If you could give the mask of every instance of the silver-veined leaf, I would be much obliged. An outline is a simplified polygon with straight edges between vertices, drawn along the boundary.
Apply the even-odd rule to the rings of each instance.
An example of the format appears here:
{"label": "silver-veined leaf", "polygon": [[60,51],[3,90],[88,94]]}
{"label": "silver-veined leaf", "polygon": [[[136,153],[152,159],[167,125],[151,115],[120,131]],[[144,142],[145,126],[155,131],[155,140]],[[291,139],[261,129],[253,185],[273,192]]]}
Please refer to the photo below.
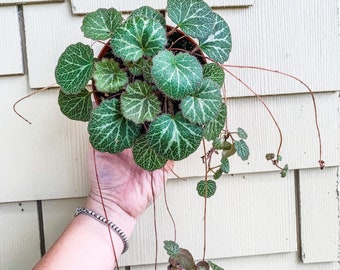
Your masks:
{"label": "silver-veined leaf", "polygon": [[200,0],[168,0],[167,7],[168,15],[173,22],[180,27],[183,32],[190,36],[197,38],[202,38],[206,36],[211,32],[211,28],[213,27],[214,19],[213,13],[211,9],[204,1]]}
{"label": "silver-veined leaf", "polygon": [[83,32],[85,37],[90,38],[94,40],[105,40],[111,38],[117,27],[121,24],[123,19],[120,12],[113,8],[105,9],[102,8],[97,10],[86,15],[83,20],[81,28]]}
{"label": "silver-veined leaf", "polygon": [[190,121],[197,124],[204,124],[216,118],[217,114],[219,113],[222,102],[222,99],[220,91],[220,86],[216,83],[210,79],[204,79],[200,85],[196,88],[195,92],[187,96],[182,100],[180,104],[183,116]]}
{"label": "silver-veined leaf", "polygon": [[166,26],[166,22],[164,16],[158,11],[149,6],[143,6],[135,10],[131,13],[130,18],[134,16],[144,16],[150,19],[152,19],[156,20],[161,23],[164,27]]}
{"label": "silver-veined leaf", "polygon": [[220,63],[223,63],[227,61],[232,47],[231,34],[228,24],[225,21],[221,16],[214,12],[214,23],[211,29],[211,33],[207,36],[199,39],[199,45],[202,51],[214,60]]}
{"label": "silver-veined leaf", "polygon": [[144,169],[148,171],[153,171],[161,168],[166,164],[167,160],[167,159],[158,155],[150,146],[146,137],[146,135],[141,135],[135,142],[132,149],[133,156],[136,163],[138,165]]}
{"label": "silver-veined leaf", "polygon": [[202,180],[198,182],[196,189],[199,195],[203,197],[208,198],[214,195],[216,191],[216,182],[212,180],[208,180],[206,181]]}
{"label": "silver-veined leaf", "polygon": [[223,69],[218,65],[215,63],[207,63],[209,64],[205,64],[203,68],[203,77],[205,78],[209,78],[215,82],[222,87],[224,83],[225,77],[225,73]]}
{"label": "silver-veined leaf", "polygon": [[166,240],[165,242],[164,240],[164,248],[167,252],[167,254],[171,257],[175,257],[180,253],[180,249],[179,245],[175,242],[170,240]]}
{"label": "silver-veined leaf", "polygon": [[204,128],[203,135],[208,141],[213,140],[219,136],[223,128],[224,128],[227,115],[227,107],[225,103],[222,103],[218,114],[216,118],[215,118],[207,124]]}
{"label": "silver-veined leaf", "polygon": [[247,133],[244,131],[245,130],[239,127],[237,130],[237,134],[239,137],[239,138],[243,139],[247,139],[248,137]]}
{"label": "silver-veined leaf", "polygon": [[113,93],[117,92],[123,88],[128,82],[128,76],[126,72],[120,69],[119,64],[115,60],[111,59],[103,59],[103,60],[95,63],[95,69],[93,75],[95,81],[95,85],[98,91],[108,93]]}
{"label": "silver-veined leaf", "polygon": [[184,119],[180,113],[178,113],[174,116],[164,114],[156,118],[151,124],[148,131],[147,135],[150,146],[160,155],[165,157],[171,160],[181,160],[185,158],[195,151],[198,147],[201,141],[202,137],[202,128],[189,122],[188,120]]}
{"label": "silver-veined leaf", "polygon": [[126,119],[128,119],[138,124],[147,121],[151,121],[155,119],[157,115],[161,112],[160,106],[160,102],[156,96],[153,92],[150,85],[142,81],[137,81],[129,85],[126,90],[121,96],[121,107],[122,113]]}
{"label": "silver-veined leaf", "polygon": [[98,150],[103,152],[116,153],[123,151],[124,149],[132,147],[133,143],[140,134],[141,126],[134,123],[124,118],[120,111],[120,102],[116,99],[112,99],[103,101],[98,107],[93,110],[91,119],[90,119],[88,127],[88,131],[90,135],[90,141],[93,147]]}
{"label": "silver-veined leaf", "polygon": [[66,94],[62,91],[59,91],[58,102],[61,111],[64,115],[73,120],[84,121],[89,121],[89,120],[91,116],[92,108],[91,93],[85,89],[83,89],[80,93],[74,94]]}
{"label": "silver-veined leaf", "polygon": [[93,71],[94,66],[93,55],[93,51],[90,46],[84,44],[80,43],[69,45],[64,51],[59,58],[58,63],[56,67],[55,73],[55,77],[57,82],[60,86],[63,91],[68,94],[73,94],[81,92],[84,88],[91,78]]}
{"label": "silver-veined leaf", "polygon": [[211,270],[225,270],[223,268],[210,261],[208,261],[209,266],[213,269]]}
{"label": "silver-veined leaf", "polygon": [[136,61],[143,56],[153,56],[157,54],[160,50],[164,49],[166,42],[167,44],[166,33],[165,28],[158,21],[144,17],[133,16],[133,17],[129,19],[120,27],[116,31],[114,36],[111,41],[111,45],[115,54],[124,60],[131,61]]}
{"label": "silver-veined leaf", "polygon": [[169,51],[162,51],[157,55],[153,58],[152,75],[157,85],[167,96],[171,98],[178,99],[182,98],[189,94],[194,92],[197,85],[202,81],[203,75],[203,68],[195,57],[190,55],[187,53],[180,53],[176,55]]}
{"label": "silver-veined leaf", "polygon": [[239,157],[243,160],[247,160],[249,156],[249,149],[245,141],[241,140],[239,141],[235,141],[234,145],[237,153]]}
{"label": "silver-veined leaf", "polygon": [[223,173],[228,174],[230,169],[229,160],[227,157],[223,156],[222,155],[221,161],[221,165],[220,167],[223,172]]}
{"label": "silver-veined leaf", "polygon": [[289,169],[288,165],[287,163],[281,171],[280,174],[282,178],[286,177]]}

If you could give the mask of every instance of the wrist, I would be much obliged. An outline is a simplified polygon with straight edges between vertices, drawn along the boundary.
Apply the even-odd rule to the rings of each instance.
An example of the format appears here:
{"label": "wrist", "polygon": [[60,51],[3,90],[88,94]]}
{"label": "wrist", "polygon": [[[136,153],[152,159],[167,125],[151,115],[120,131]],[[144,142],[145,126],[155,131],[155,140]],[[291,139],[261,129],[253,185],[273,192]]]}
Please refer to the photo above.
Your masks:
{"label": "wrist", "polygon": [[[84,207],[100,215],[108,220],[112,222],[118,227],[121,232],[126,235],[127,239],[130,239],[132,233],[134,229],[136,223],[136,219],[130,215],[114,203],[110,202],[104,200],[105,211],[102,203],[96,200],[89,196],[85,202]],[[102,229],[105,233],[100,235],[110,240],[110,237],[108,233],[107,224],[101,224]],[[111,228],[112,235],[116,236],[120,235],[116,231]],[[120,236],[120,240],[123,244],[124,242]],[[93,218],[92,216],[87,218]],[[96,222],[100,223],[97,220]]]}

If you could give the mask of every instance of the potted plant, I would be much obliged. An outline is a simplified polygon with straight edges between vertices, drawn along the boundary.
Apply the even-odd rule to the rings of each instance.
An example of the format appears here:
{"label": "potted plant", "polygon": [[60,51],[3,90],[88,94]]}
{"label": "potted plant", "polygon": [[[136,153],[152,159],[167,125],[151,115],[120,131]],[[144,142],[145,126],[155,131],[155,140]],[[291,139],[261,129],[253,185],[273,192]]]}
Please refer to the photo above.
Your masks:
{"label": "potted plant", "polygon": [[[223,102],[221,91],[224,80],[224,72],[220,64],[227,61],[231,48],[231,36],[229,28],[223,18],[214,12],[204,1],[198,0],[183,1],[169,0],[166,10],[175,27],[166,26],[164,16],[158,11],[146,6],[133,11],[127,19],[123,21],[122,14],[113,8],[100,9],[85,16],[81,29],[86,37],[96,40],[108,40],[97,58],[90,46],[80,43],[69,45],[59,58],[55,73],[56,79],[61,88],[58,101],[62,112],[71,119],[85,121],[89,121],[88,129],[92,146],[100,151],[116,153],[126,148],[132,148],[136,164],[150,171],[163,167],[167,160],[182,160],[195,151],[203,139],[214,142],[214,150],[223,149],[223,159],[220,167],[214,169],[215,177],[229,171],[228,156],[236,153],[244,160],[248,159],[249,151],[245,141],[247,134],[241,129],[237,130],[240,140],[233,139],[229,131],[223,130],[226,118],[226,106]],[[93,109],[91,95],[93,95],[98,106]],[[91,79],[93,88],[89,91],[86,86]]]}
{"label": "potted plant", "polygon": [[[73,44],[67,47],[60,57],[55,71],[56,80],[61,89],[58,100],[61,111],[70,119],[88,122],[88,130],[92,146],[101,152],[117,153],[131,147],[135,162],[144,169],[150,171],[163,167],[167,160],[183,160],[196,150],[203,140],[212,142],[211,148],[204,153],[203,159],[206,172],[205,179],[196,184],[198,193],[206,199],[214,194],[216,189],[216,179],[229,172],[229,157],[236,154],[243,160],[248,160],[249,150],[246,142],[247,134],[241,127],[234,132],[229,131],[225,125],[227,116],[226,95],[223,90],[225,75],[223,65],[228,59],[232,45],[230,29],[224,19],[216,13],[202,0],[168,0],[166,10],[173,26],[166,25],[164,14],[146,5],[135,10],[124,20],[120,12],[113,8],[95,10],[84,17],[81,29],[86,37],[99,42],[103,42],[103,48],[97,57],[91,47],[82,43]],[[170,268],[180,269],[209,268],[208,262],[203,261],[196,264],[188,251],[180,248],[174,241],[165,241],[165,247],[170,257]],[[282,157],[278,154],[267,154],[266,158],[281,170],[281,176],[285,176],[288,169],[287,165],[282,168],[278,164]],[[214,154],[220,154],[219,163],[212,166],[211,161]],[[218,269],[216,265],[210,262],[211,268]],[[87,88],[88,82],[92,82],[92,86]]]}

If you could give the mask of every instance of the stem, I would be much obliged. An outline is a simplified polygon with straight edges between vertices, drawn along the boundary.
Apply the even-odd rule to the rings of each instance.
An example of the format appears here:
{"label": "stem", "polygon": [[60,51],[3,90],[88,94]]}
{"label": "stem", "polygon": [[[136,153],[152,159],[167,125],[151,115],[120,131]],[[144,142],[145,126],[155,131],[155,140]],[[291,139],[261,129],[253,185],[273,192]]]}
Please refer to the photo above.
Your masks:
{"label": "stem", "polygon": [[13,111],[21,118],[29,124],[33,124],[30,121],[17,111],[16,106],[22,101],[34,95],[50,89],[53,88],[55,88],[59,85],[55,84],[53,84],[48,86],[33,92],[21,98],[14,103],[12,107]]}
{"label": "stem", "polygon": [[276,119],[271,111],[267,105],[264,101],[261,96],[260,96],[247,84],[234,74],[227,69],[226,68],[226,67],[221,65],[222,68],[233,77],[237,80],[243,85],[251,92],[253,93],[256,98],[260,101],[267,111],[273,121],[274,122],[279,134],[279,145],[277,151],[277,156],[281,155],[280,154],[281,149],[283,140],[283,137],[281,129]]}
{"label": "stem", "polygon": [[[204,223],[204,230],[203,234],[204,240],[203,252],[203,256],[202,261],[205,261],[206,250],[207,242],[207,190],[205,192],[204,203],[204,219],[203,217]],[[204,181],[207,182],[208,174],[208,166],[207,162],[204,163],[205,167],[205,177]],[[205,157],[207,153],[206,148],[205,142],[206,141],[202,140],[204,152]],[[206,189],[207,189],[207,185],[206,184]]]}
{"label": "stem", "polygon": [[156,270],[157,269],[158,257],[158,236],[157,229],[156,212],[156,203],[155,205],[156,196],[154,190],[154,185],[153,180],[154,180],[152,171],[150,174],[151,178],[151,183],[152,195],[153,203],[154,223],[155,242],[155,261],[155,265],[154,269]]}
{"label": "stem", "polygon": [[167,36],[169,36],[176,32],[179,27],[177,26],[176,25],[173,29],[168,32],[167,31]]}
{"label": "stem", "polygon": [[[102,192],[99,180],[98,171],[97,169],[96,154],[94,147],[93,149],[94,165],[96,178],[99,191],[102,205],[103,207],[104,215],[106,219],[107,221],[108,219],[108,217],[102,194]],[[114,245],[113,240],[111,229],[109,224],[107,224],[107,226],[109,234],[112,247],[115,260],[116,268],[119,270],[117,254],[116,253]]]}
{"label": "stem", "polygon": [[319,162],[318,160],[321,169],[323,169],[325,165],[323,160],[322,159],[322,145],[321,134],[318,119],[317,104],[316,106],[315,96],[311,88],[304,82],[300,79],[295,76],[276,70],[274,70],[266,68],[254,66],[249,66],[229,65],[224,65],[224,67],[240,68],[247,69],[254,69],[269,72],[276,73],[282,75],[283,75],[297,81],[303,85],[308,91],[311,96],[313,104],[315,123],[317,131],[317,132],[319,147]]}
{"label": "stem", "polygon": [[166,183],[164,171],[163,172],[163,187],[164,199],[167,211],[169,215],[173,225],[174,233],[174,240],[172,241],[176,242],[177,234],[177,232],[176,223],[171,211],[168,203],[166,189],[166,185],[165,185]]}

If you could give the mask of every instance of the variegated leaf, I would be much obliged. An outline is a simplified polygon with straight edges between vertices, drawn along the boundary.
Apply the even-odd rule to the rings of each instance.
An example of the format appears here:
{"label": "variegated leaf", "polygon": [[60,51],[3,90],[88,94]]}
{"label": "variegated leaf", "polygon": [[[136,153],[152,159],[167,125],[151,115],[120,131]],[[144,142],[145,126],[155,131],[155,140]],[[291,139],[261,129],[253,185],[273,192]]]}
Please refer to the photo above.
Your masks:
{"label": "variegated leaf", "polygon": [[95,70],[93,76],[97,90],[101,92],[112,93],[118,92],[120,90],[128,83],[128,76],[126,72],[120,69],[119,64],[115,60],[111,59],[104,59],[101,61],[95,63]]}
{"label": "variegated leaf", "polygon": [[164,27],[166,26],[166,22],[164,16],[158,11],[149,6],[143,6],[135,10],[131,13],[130,17],[137,16],[142,16],[147,17],[147,18],[156,20],[161,23]]}
{"label": "variegated leaf", "polygon": [[206,181],[202,180],[198,182],[196,189],[199,195],[203,197],[208,198],[214,195],[216,190],[216,182],[212,180],[208,180]]}
{"label": "variegated leaf", "polygon": [[222,99],[219,85],[210,79],[204,79],[194,92],[183,99],[180,104],[182,111],[183,116],[190,121],[197,124],[204,124],[214,119],[217,115],[220,109],[222,103]]}
{"label": "variegated leaf", "polygon": [[84,88],[91,78],[93,71],[94,64],[93,57],[93,51],[90,46],[80,43],[76,43],[68,46],[62,54],[59,59],[56,68],[55,73],[55,77],[57,82],[65,93],[69,94],[73,94],[81,92]]}
{"label": "variegated leaf", "polygon": [[224,128],[227,115],[227,107],[223,102],[216,118],[209,122],[204,128],[203,135],[208,141],[213,140],[219,136],[223,128]]}
{"label": "variegated leaf", "polygon": [[155,152],[153,148],[149,145],[146,135],[141,135],[136,141],[133,146],[132,150],[134,159],[137,165],[148,171],[153,171],[161,168],[166,164],[167,160],[166,158],[162,157]]}
{"label": "variegated leaf", "polygon": [[189,94],[194,92],[197,85],[202,81],[203,75],[203,68],[195,57],[190,55],[187,53],[180,53],[176,55],[169,51],[162,51],[157,55],[153,58],[152,75],[159,89],[161,89],[167,96],[171,98],[178,99],[182,98]]}
{"label": "variegated leaf", "polygon": [[166,42],[167,44],[166,33],[165,28],[158,21],[144,17],[133,16],[133,17],[129,19],[120,27],[116,31],[114,36],[111,41],[111,45],[115,54],[124,60],[131,61],[136,61],[143,56],[153,56],[157,54],[160,50],[164,49]]}
{"label": "variegated leaf", "polygon": [[249,156],[249,149],[245,141],[241,140],[239,141],[235,141],[234,145],[237,153],[239,157],[243,160],[247,160]]}
{"label": "variegated leaf", "polygon": [[66,94],[62,91],[59,91],[58,102],[61,112],[70,119],[74,120],[83,121],[89,121],[89,120],[91,116],[92,108],[91,93],[85,89],[83,89],[80,93],[74,94]]}
{"label": "variegated leaf", "polygon": [[113,8],[108,9],[99,9],[86,15],[83,20],[82,24],[81,29],[84,33],[84,37],[90,38],[94,40],[105,40],[111,38],[113,34],[117,27],[121,24],[123,19],[119,11]]}
{"label": "variegated leaf", "polygon": [[201,141],[202,137],[202,128],[198,126],[193,124],[186,120],[178,112],[174,117],[170,115],[166,114],[159,116],[156,120],[152,122],[149,128],[147,135],[150,146],[160,155],[165,157],[171,160],[181,160],[185,158],[195,151],[198,147]]}
{"label": "variegated leaf", "polygon": [[212,13],[214,14],[214,23],[211,29],[211,33],[207,36],[202,38],[198,38],[200,47],[203,52],[214,60],[220,63],[224,63],[228,60],[231,49],[232,48],[231,33],[228,25],[222,17],[216,13]]}
{"label": "variegated leaf", "polygon": [[160,102],[154,94],[150,85],[142,81],[138,81],[129,85],[126,90],[121,96],[121,107],[122,113],[126,119],[128,119],[138,124],[147,121],[151,121],[155,119],[157,115],[161,112],[160,106]]}
{"label": "variegated leaf", "polygon": [[197,38],[203,38],[209,34],[213,26],[214,20],[213,14],[211,9],[204,1],[200,0],[168,0],[167,8],[168,14],[170,18],[176,25],[180,27],[183,32],[190,36]]}
{"label": "variegated leaf", "polygon": [[214,63],[207,63],[209,64],[205,64],[203,68],[203,77],[205,78],[209,78],[215,82],[222,87],[224,83],[225,77],[225,73],[224,71],[218,64]]}
{"label": "variegated leaf", "polygon": [[90,135],[90,141],[93,147],[98,150],[103,152],[116,153],[123,151],[124,149],[132,147],[133,144],[138,136],[140,135],[141,125],[138,125],[128,120],[123,117],[120,111],[120,104],[119,100],[115,99],[103,101],[98,107],[93,110],[92,115],[88,127],[88,131]]}

